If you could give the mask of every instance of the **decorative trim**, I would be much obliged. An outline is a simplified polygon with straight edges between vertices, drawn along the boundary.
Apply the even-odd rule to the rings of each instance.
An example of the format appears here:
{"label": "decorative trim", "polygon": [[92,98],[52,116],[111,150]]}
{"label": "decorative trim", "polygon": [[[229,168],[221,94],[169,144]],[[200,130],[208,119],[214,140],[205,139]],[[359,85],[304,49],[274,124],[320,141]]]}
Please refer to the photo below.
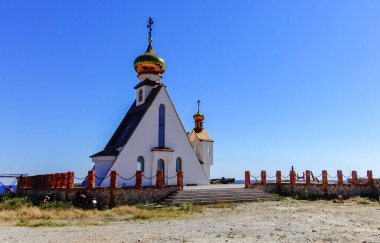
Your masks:
{"label": "decorative trim", "polygon": [[170,148],[164,147],[155,147],[151,149],[151,151],[155,151],[168,152],[174,152],[175,150]]}

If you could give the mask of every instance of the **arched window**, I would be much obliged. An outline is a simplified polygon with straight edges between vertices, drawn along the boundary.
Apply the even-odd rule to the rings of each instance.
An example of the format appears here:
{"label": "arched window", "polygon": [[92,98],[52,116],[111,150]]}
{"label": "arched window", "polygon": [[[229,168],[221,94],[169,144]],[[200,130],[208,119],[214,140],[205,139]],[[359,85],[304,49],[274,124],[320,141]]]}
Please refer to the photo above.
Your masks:
{"label": "arched window", "polygon": [[159,123],[158,140],[158,146],[161,147],[165,147],[165,107],[162,103],[159,108]]}
{"label": "arched window", "polygon": [[140,103],[143,99],[143,91],[141,88],[138,93],[138,100]]}
{"label": "arched window", "polygon": [[176,172],[179,172],[177,171],[182,170],[182,161],[180,157],[179,156],[176,160]]}
{"label": "arched window", "polygon": [[141,156],[139,156],[137,162],[137,171],[141,171],[144,172],[144,158]]}
{"label": "arched window", "polygon": [[165,164],[163,160],[161,159],[159,159],[158,162],[158,170],[164,171],[164,166]]}

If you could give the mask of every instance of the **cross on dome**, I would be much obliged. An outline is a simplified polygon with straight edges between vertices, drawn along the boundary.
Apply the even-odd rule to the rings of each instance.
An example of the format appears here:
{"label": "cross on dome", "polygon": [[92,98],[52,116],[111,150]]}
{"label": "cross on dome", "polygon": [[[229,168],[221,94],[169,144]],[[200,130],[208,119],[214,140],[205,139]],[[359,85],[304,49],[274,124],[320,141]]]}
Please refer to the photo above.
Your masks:
{"label": "cross on dome", "polygon": [[137,57],[134,62],[134,67],[135,71],[139,74],[156,74],[160,75],[165,72],[166,67],[165,62],[162,58],[155,53],[152,46],[152,26],[153,22],[152,18],[149,18],[147,28],[149,29],[148,36],[148,47],[145,53]]}

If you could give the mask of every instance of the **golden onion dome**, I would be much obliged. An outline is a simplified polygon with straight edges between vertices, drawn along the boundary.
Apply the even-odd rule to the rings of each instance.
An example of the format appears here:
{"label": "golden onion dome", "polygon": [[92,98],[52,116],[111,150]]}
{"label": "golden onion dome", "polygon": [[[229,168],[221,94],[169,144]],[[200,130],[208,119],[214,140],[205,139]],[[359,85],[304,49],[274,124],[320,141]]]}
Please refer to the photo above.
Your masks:
{"label": "golden onion dome", "polygon": [[134,62],[134,67],[135,71],[139,74],[143,74],[147,73],[152,74],[161,74],[165,72],[165,61],[159,56],[155,53],[152,47],[151,42],[149,40],[149,44],[147,49],[145,53],[137,57]]}

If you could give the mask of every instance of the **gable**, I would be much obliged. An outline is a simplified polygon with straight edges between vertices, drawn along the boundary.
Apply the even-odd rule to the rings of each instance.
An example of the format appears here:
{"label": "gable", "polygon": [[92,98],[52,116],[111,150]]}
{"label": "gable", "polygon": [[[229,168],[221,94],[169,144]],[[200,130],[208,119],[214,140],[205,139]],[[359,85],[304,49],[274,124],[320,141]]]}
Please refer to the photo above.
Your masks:
{"label": "gable", "polygon": [[[144,176],[151,177],[155,175],[157,169],[156,167],[159,153],[164,153],[166,157],[170,160],[167,176],[172,176],[176,173],[175,168],[175,158],[182,157],[184,173],[189,173],[184,178],[185,184],[208,184],[208,177],[202,167],[193,149],[180,119],[164,86],[163,86],[156,95],[153,101],[147,109],[141,120],[122,149],[109,171],[114,170],[118,171],[122,177],[127,178],[132,177],[136,170],[136,161],[139,156],[143,156],[145,161],[145,166]],[[152,149],[158,146],[158,120],[159,108],[162,103],[165,107],[165,147],[172,149],[166,152],[162,152],[152,151]],[[143,183],[156,183],[154,182],[148,182],[147,179],[143,179]],[[127,183],[135,183],[132,181],[128,181]]]}
{"label": "gable", "polygon": [[107,154],[111,151],[116,154],[112,155],[117,155],[118,153],[116,149],[125,145],[128,141],[132,135],[134,131],[139,124],[144,115],[148,109],[152,104],[155,98],[163,86],[162,84],[155,88],[151,91],[144,104],[136,106],[136,99],[133,103],[120,124],[103,150],[89,157],[105,156],[102,154]]}
{"label": "gable", "polygon": [[197,136],[200,141],[214,142],[209,135],[205,129],[201,129],[203,130],[199,132],[196,132],[193,130]]}

